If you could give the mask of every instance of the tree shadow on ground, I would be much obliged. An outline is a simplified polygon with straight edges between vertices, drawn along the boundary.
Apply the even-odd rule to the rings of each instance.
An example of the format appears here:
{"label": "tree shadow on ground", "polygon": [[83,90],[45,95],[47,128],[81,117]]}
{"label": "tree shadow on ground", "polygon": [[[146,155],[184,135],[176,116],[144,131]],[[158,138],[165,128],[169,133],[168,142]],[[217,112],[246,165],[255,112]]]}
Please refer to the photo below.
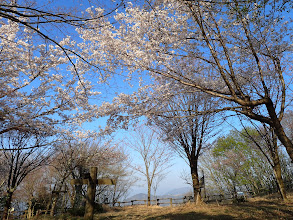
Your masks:
{"label": "tree shadow on ground", "polygon": [[[248,213],[260,213],[261,211],[266,214],[265,215],[265,219],[291,219],[293,220],[293,204],[281,205],[280,204],[276,206],[276,203],[267,201],[260,201],[262,202],[258,202],[239,204],[238,206],[234,206],[235,211],[243,212]],[[259,219],[259,216],[256,216],[257,219]]]}
{"label": "tree shadow on ground", "polygon": [[166,209],[159,207],[132,207],[126,210],[122,209],[115,210],[115,212],[111,212],[111,215],[103,216],[97,216],[96,219],[103,220],[161,220],[165,219],[168,220],[189,220],[193,219],[198,220],[264,220],[293,220],[293,202],[286,203],[278,201],[265,201],[261,200],[259,201],[252,201],[241,203],[236,204],[220,205],[206,205],[195,207],[192,205],[188,205],[176,207],[170,209],[166,208]]}
{"label": "tree shadow on ground", "polygon": [[193,219],[198,220],[231,220],[235,219],[235,218],[229,215],[225,215],[221,214],[217,215],[210,215],[203,212],[187,212],[189,213],[175,214],[167,214],[159,216],[154,217],[146,218],[146,220],[157,220],[161,219],[176,220],[189,220]]}

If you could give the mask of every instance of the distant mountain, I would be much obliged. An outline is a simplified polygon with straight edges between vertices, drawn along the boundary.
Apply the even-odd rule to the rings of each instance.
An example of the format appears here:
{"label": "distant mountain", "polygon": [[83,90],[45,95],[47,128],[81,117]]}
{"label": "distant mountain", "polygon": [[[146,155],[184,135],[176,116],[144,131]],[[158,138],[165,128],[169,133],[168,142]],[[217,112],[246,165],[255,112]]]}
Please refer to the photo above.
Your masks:
{"label": "distant mountain", "polygon": [[[158,195],[157,198],[182,198],[187,194],[192,192],[192,188],[190,187],[181,187],[183,188],[179,188],[173,189],[169,191],[163,195]],[[147,194],[143,193],[138,193],[140,194],[136,194],[126,199],[125,201],[138,200],[147,200]],[[151,196],[152,199],[155,197]]]}
{"label": "distant mountain", "polygon": [[146,200],[147,198],[147,194],[143,193],[138,193],[140,194],[136,194],[126,199],[127,201],[136,200]]}
{"label": "distant mountain", "polygon": [[[142,201],[143,200],[147,200],[147,194],[143,193],[139,193],[137,194],[136,194],[124,200],[125,201],[127,201],[130,205],[129,201],[130,203],[133,199],[134,200],[136,205],[139,204],[145,204],[145,201]],[[151,196],[151,199],[153,199],[153,196]],[[136,201],[138,200],[142,200],[140,201]]]}
{"label": "distant mountain", "polygon": [[[176,200],[174,204],[180,202],[182,203],[182,198],[184,201],[184,197],[189,194],[190,195],[191,195],[192,189],[191,187],[184,187],[180,188],[176,188],[169,191],[163,195],[158,195],[155,199],[152,195],[151,198],[151,200],[158,199],[164,199],[162,204],[162,200],[160,200],[161,202],[160,201],[161,206],[165,206],[169,204],[168,201],[164,200],[171,198]],[[131,201],[135,201],[134,204],[136,205],[141,204],[145,204],[145,201],[143,200],[147,200],[147,194],[143,193],[138,193],[124,200],[126,202],[128,202],[124,205],[131,205]],[[150,203],[155,204],[157,203],[153,201]],[[167,202],[166,204],[163,203]]]}
{"label": "distant mountain", "polygon": [[173,189],[170,191],[169,191],[163,195],[159,197],[173,197],[171,198],[178,197],[183,197],[187,194],[191,193],[192,192],[192,188],[189,186],[185,187],[184,187]]}

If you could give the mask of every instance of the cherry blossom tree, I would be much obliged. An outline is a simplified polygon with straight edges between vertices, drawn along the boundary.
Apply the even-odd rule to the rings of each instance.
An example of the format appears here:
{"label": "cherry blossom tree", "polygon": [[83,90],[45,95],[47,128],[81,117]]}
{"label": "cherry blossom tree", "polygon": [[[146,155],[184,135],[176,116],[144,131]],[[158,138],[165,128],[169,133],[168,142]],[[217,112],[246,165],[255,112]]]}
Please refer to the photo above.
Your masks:
{"label": "cherry blossom tree", "polygon": [[[260,1],[240,1],[236,0],[212,1],[205,1],[197,0],[191,1],[170,0],[151,3],[146,8],[129,4],[124,11],[118,12],[110,19],[103,19],[103,25],[95,21],[91,22],[93,30],[78,30],[85,42],[84,46],[85,50],[99,51],[99,60],[106,60],[113,63],[117,68],[126,69],[131,77],[140,72],[145,84],[152,80],[164,77],[180,83],[190,91],[202,91],[224,101],[220,108],[212,111],[230,111],[242,114],[251,119],[265,123],[272,127],[278,138],[286,148],[288,153],[293,161],[293,144],[286,134],[281,123],[288,100],[286,95],[290,82],[291,72],[292,28],[290,12],[292,7],[291,3],[282,0]],[[121,115],[116,107],[132,108],[133,114],[139,114],[141,110],[135,107],[138,102],[142,103],[148,100],[149,96],[145,93],[145,100],[138,100],[137,93],[130,96],[123,94],[116,98],[113,105],[106,103],[101,109],[102,113],[114,115],[111,120],[119,124],[122,120]],[[141,88],[138,93],[146,92]]]}
{"label": "cherry blossom tree", "polygon": [[[120,3],[108,4],[106,9],[93,10],[85,8],[98,5],[98,1],[81,1],[84,12],[75,9],[82,7],[78,5],[62,5],[62,2],[53,2],[25,1],[7,0],[0,3],[0,79],[0,134],[13,130],[23,131],[32,130],[46,132],[50,135],[71,130],[70,134],[75,133],[71,131],[85,121],[89,121],[94,117],[97,106],[92,103],[91,99],[98,99],[99,93],[96,86],[107,78],[106,74],[102,76],[101,73],[103,64],[100,65],[91,61],[93,55],[80,50],[77,42],[81,41],[74,29],[77,27],[87,29],[87,20],[98,20],[122,5]],[[67,130],[63,124],[67,123]]]}
{"label": "cherry blossom tree", "polygon": [[[73,122],[74,117],[66,117],[65,111],[73,110],[82,102],[87,105],[86,98],[86,94],[79,95],[83,89],[81,85],[76,85],[77,80],[71,80],[65,75],[59,73],[58,66],[68,63],[63,55],[61,50],[51,45],[48,49],[45,44],[39,45],[33,45],[35,44],[32,38],[33,33],[29,30],[25,30],[20,33],[19,25],[9,21],[7,24],[3,23],[0,30],[1,36],[1,77],[0,81],[1,87],[1,94],[0,99],[1,107],[0,111],[1,115],[1,128],[0,133],[2,134],[8,131],[13,130],[25,131],[28,130],[41,130],[50,133],[58,123],[70,120]],[[50,116],[56,116],[54,119]]]}

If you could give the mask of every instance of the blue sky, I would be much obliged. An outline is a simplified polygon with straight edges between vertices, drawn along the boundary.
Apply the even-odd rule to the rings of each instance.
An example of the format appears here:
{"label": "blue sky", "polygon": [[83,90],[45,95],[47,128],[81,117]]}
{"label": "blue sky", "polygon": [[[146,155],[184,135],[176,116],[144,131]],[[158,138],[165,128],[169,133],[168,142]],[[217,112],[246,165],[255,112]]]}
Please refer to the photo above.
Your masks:
{"label": "blue sky", "polygon": [[[179,177],[184,170],[189,173],[189,167],[182,158],[175,155],[175,158],[173,162],[174,165],[170,168],[168,173],[165,179],[161,183],[158,188],[157,193],[159,196],[175,188],[179,188],[187,186],[185,182]],[[102,93],[101,97],[97,100],[92,100],[91,103],[100,105],[104,101],[111,102],[112,98],[118,93],[122,92],[128,94],[132,93],[134,91],[138,88],[138,84],[134,80],[134,85],[131,89],[123,80],[125,79],[121,76],[117,76],[111,80],[107,86],[99,88]],[[75,10],[80,11],[85,10],[89,6],[87,1],[77,1],[68,0],[64,1],[53,1],[52,6],[60,6],[61,9],[63,5],[69,6],[76,6]],[[83,126],[84,129],[89,130],[98,130],[99,126],[104,127],[106,124],[106,118],[100,118],[91,122],[85,123]],[[131,195],[138,193],[146,193],[147,191],[146,186],[140,186],[142,185],[146,185],[144,181],[139,181],[135,187],[131,191]],[[117,131],[114,137],[116,141],[123,140],[127,136],[127,132],[123,131]],[[103,6],[110,8],[117,4],[110,1],[106,1]],[[131,150],[129,150],[130,155],[134,162],[139,159],[135,156]],[[46,9],[47,5],[47,1],[42,0],[37,3],[43,3],[44,6],[40,8]],[[85,2],[81,5],[80,2]],[[68,31],[74,31],[72,29]],[[90,80],[95,80],[94,78]],[[124,74],[127,75],[127,72]]]}
{"label": "blue sky", "polygon": [[[183,171],[189,172],[190,168],[189,167],[184,160],[175,154],[173,159],[171,161],[172,166],[166,171],[167,173],[166,177],[162,181],[159,185],[157,191],[157,195],[162,195],[171,190],[177,188],[185,187],[188,186],[180,177]],[[144,177],[137,173],[134,175],[138,177],[142,180],[137,181],[133,187],[129,190],[129,196],[139,193],[147,193],[147,186],[145,180],[144,182]],[[106,123],[106,118],[100,118],[92,122],[86,123],[82,126],[86,129],[98,129],[99,126],[103,127]],[[114,135],[113,133],[114,142],[119,142],[127,138],[131,138],[128,131],[122,130],[118,130]],[[140,156],[130,148],[122,145],[122,147],[125,147],[127,153],[128,153],[133,164],[142,162]]]}

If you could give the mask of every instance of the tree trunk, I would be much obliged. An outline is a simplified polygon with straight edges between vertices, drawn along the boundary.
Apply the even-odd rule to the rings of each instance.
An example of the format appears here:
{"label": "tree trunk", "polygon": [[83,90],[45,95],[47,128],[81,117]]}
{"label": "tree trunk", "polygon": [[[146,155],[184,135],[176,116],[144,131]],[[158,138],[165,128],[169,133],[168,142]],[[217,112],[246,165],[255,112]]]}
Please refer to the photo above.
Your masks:
{"label": "tree trunk", "polygon": [[151,204],[151,185],[148,180],[148,191],[147,195],[148,199],[147,205],[150,206]]}
{"label": "tree trunk", "polygon": [[6,193],[5,200],[5,202],[3,212],[2,220],[6,220],[8,216],[8,213],[11,206],[12,198],[14,190],[8,189]]}
{"label": "tree trunk", "polygon": [[66,194],[64,191],[62,198],[61,209],[62,213],[64,213],[66,204]]}
{"label": "tree trunk", "polygon": [[271,126],[274,130],[275,133],[280,141],[284,146],[285,147],[287,152],[291,159],[291,163],[293,163],[293,144],[286,134],[280,121],[276,114],[274,106],[271,100],[270,101],[268,104],[266,104],[267,109],[272,121],[272,125]]}
{"label": "tree trunk", "polygon": [[287,136],[284,131],[282,126],[281,125],[279,121],[277,122],[278,126],[274,127],[274,130],[276,134],[278,137],[278,138],[285,147],[287,152],[291,159],[291,163],[293,163],[293,145],[291,141]]}
{"label": "tree trunk", "polygon": [[276,180],[276,184],[278,188],[282,198],[284,201],[288,201],[286,194],[286,191],[285,186],[283,181],[281,168],[279,155],[278,152],[278,146],[276,133],[274,130],[274,128],[270,127],[270,129],[272,136],[272,146],[270,147],[270,151],[273,163],[274,164],[270,163],[271,164],[274,171],[275,178]]}
{"label": "tree trunk", "polygon": [[285,184],[284,184],[281,172],[281,167],[279,157],[277,150],[277,148],[275,148],[275,151],[273,157],[273,161],[274,165],[273,168],[277,184],[280,193],[282,198],[284,201],[288,201],[286,193]]}
{"label": "tree trunk", "polygon": [[50,216],[54,216],[55,211],[57,203],[59,197],[59,193],[58,192],[54,192],[54,194],[52,191],[52,204],[50,214]]}
{"label": "tree trunk", "polygon": [[31,219],[33,216],[33,200],[32,202],[33,198],[34,197],[31,197],[28,204],[27,217],[27,219]]}
{"label": "tree trunk", "polygon": [[[232,189],[233,199],[237,201],[237,196],[236,183],[235,181],[232,181]],[[236,178],[236,175],[235,176]]]}
{"label": "tree trunk", "polygon": [[73,202],[73,207],[74,209],[79,208],[81,207],[82,199],[83,198],[82,195],[82,185],[75,185],[75,192]]}
{"label": "tree trunk", "polygon": [[282,178],[281,174],[281,170],[280,166],[275,166],[274,168],[274,172],[276,179],[277,183],[281,196],[284,201],[288,201],[286,193],[285,185]]}
{"label": "tree trunk", "polygon": [[201,200],[201,196],[199,180],[197,168],[197,164],[193,165],[190,166],[191,170],[191,172],[193,187],[194,201],[195,205],[196,205],[200,204]]}
{"label": "tree trunk", "polygon": [[75,188],[71,189],[73,190],[68,190],[68,192],[70,200],[71,208],[74,208],[75,202]]}
{"label": "tree trunk", "polygon": [[259,187],[256,181],[253,179],[252,188],[253,186],[253,194],[256,195],[260,193]]}

